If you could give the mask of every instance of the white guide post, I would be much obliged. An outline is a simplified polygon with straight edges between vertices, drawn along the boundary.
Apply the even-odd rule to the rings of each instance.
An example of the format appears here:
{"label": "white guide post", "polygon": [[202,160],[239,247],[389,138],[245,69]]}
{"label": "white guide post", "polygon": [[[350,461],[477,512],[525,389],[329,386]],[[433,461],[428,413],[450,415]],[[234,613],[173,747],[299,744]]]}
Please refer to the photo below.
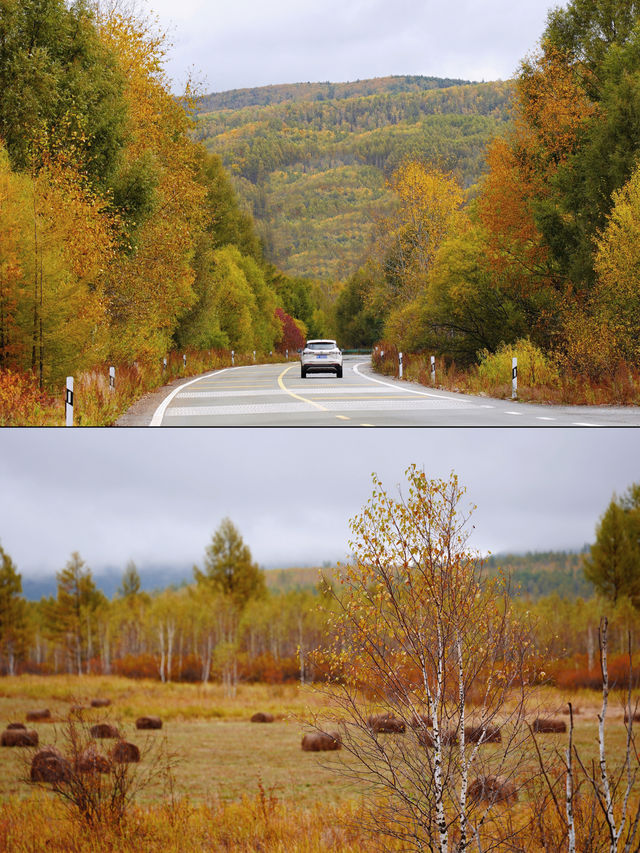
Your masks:
{"label": "white guide post", "polygon": [[403,373],[403,353],[399,351],[399,378],[402,379]]}
{"label": "white guide post", "polygon": [[512,357],[512,399],[517,399],[517,357]]}
{"label": "white guide post", "polygon": [[73,402],[74,392],[73,394],[74,381],[73,377],[67,377],[66,382],[65,411],[65,426],[73,426]]}
{"label": "white guide post", "polygon": [[110,366],[109,371],[109,386],[110,390],[114,390],[115,386],[115,368],[114,366]]}
{"label": "white guide post", "polygon": [[435,356],[432,355],[430,358],[431,372],[431,380],[432,384],[435,384]]}

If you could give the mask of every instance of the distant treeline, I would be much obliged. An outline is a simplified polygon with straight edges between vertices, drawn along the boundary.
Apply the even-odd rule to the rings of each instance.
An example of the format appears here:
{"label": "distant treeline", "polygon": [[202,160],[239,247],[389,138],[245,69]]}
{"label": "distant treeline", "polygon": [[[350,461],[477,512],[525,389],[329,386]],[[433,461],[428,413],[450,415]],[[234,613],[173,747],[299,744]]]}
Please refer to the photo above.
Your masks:
{"label": "distant treeline", "polygon": [[314,82],[273,85],[258,87],[237,89],[206,95],[198,99],[198,108],[200,112],[211,112],[216,110],[229,109],[237,110],[248,106],[277,104],[285,102],[336,100],[387,93],[422,91],[437,88],[446,88],[456,85],[463,85],[470,82],[457,79],[416,76],[390,76],[386,77],[337,83],[327,82]]}

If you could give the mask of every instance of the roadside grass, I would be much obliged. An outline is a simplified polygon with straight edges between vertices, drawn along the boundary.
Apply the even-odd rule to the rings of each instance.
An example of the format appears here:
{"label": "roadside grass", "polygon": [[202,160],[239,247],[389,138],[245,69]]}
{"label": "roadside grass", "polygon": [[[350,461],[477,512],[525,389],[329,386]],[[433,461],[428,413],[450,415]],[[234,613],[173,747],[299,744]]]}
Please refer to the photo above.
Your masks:
{"label": "roadside grass", "polygon": [[[231,355],[229,351],[207,350],[187,350],[168,354],[166,368],[159,362],[115,366],[115,382],[113,390],[109,382],[109,364],[98,366],[74,376],[74,424],[84,426],[110,426],[135,402],[147,393],[180,378],[187,378],[211,371],[231,366]],[[30,372],[22,374],[0,369],[0,426],[63,426],[65,422],[65,385],[61,382],[58,387],[40,391],[36,377]],[[252,353],[235,353],[234,364],[238,366],[254,364]],[[257,356],[259,363],[277,363],[285,361],[285,355],[275,354]]]}
{"label": "roadside grass", "polygon": [[[612,366],[609,372],[597,380],[569,371],[541,370],[538,374],[522,370],[522,359],[518,355],[518,374],[517,399],[523,402],[556,405],[640,405],[640,372],[621,362]],[[432,388],[502,399],[511,399],[512,392],[511,375],[511,356],[505,357],[503,353],[491,358],[491,368],[500,366],[499,370],[487,369],[487,364],[473,365],[464,370],[451,363],[444,363],[442,358],[437,358],[435,386],[431,380],[430,356],[422,353],[403,353],[403,378]],[[378,345],[372,356],[372,366],[377,372],[390,376],[398,376],[398,349],[387,343]]]}

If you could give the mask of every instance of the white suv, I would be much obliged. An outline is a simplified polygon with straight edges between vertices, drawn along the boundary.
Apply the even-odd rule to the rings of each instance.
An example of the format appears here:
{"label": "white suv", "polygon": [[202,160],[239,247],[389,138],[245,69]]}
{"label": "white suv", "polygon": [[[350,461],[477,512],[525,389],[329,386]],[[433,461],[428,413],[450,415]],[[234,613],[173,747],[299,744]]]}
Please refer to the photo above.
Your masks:
{"label": "white suv", "polygon": [[342,378],[343,373],[342,360],[342,353],[335,340],[323,340],[311,340],[307,341],[305,347],[301,353],[301,378],[306,378],[307,374],[311,372],[335,372],[337,378]]}

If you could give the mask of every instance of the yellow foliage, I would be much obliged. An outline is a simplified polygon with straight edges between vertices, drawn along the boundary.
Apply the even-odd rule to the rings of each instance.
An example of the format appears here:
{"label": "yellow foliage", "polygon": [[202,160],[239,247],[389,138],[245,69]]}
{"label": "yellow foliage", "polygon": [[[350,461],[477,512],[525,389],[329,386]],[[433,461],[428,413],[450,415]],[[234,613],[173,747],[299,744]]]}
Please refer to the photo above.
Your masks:
{"label": "yellow foliage", "polygon": [[396,196],[398,203],[393,214],[382,222],[382,250],[386,256],[383,264],[397,281],[395,298],[390,301],[405,303],[415,298],[426,287],[426,276],[440,246],[453,227],[456,216],[462,205],[464,196],[453,174],[409,160],[390,177],[389,186]]}
{"label": "yellow foliage", "polygon": [[640,364],[640,169],[637,168],[625,186],[613,195],[613,206],[606,228],[598,240],[595,267],[598,278],[592,298],[592,308],[594,316],[591,326],[606,327],[606,341],[609,354],[614,360],[624,357],[636,365]]}
{"label": "yellow foliage", "polygon": [[558,368],[550,358],[538,347],[527,338],[519,340],[512,344],[502,344],[495,353],[489,353],[488,349],[479,353],[480,361],[478,372],[480,377],[490,383],[510,382],[512,370],[512,358],[517,357],[518,382],[529,387],[543,386],[557,387],[560,382]]}

